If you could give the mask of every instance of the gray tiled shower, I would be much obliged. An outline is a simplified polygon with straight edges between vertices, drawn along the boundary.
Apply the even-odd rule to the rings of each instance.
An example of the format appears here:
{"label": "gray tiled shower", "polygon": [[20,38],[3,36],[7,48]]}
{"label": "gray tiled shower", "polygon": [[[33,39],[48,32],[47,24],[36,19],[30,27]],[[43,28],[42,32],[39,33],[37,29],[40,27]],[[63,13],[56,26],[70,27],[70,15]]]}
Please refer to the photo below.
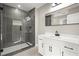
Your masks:
{"label": "gray tiled shower", "polygon": [[[0,27],[1,25],[2,24],[2,31],[3,29],[2,34],[3,34],[2,38],[4,39],[2,39],[3,43],[3,48],[5,48],[15,45],[17,45],[13,42],[19,41],[21,38],[21,42],[18,43],[18,44],[30,42],[34,47],[35,43],[35,9],[33,9],[28,12],[18,9],[18,12],[16,12],[16,8],[8,6],[4,4],[0,4],[0,6],[4,9],[2,10],[3,14],[3,21],[2,19],[3,23],[2,23],[1,22],[1,18],[0,21]],[[16,20],[23,22],[23,18],[24,20],[28,15],[31,19],[31,20],[24,23],[21,23],[24,25],[16,26],[18,25],[13,25],[13,20],[14,20],[18,21]],[[0,35],[1,33],[1,26],[0,28]],[[1,43],[1,36],[0,38],[0,45]],[[1,45],[0,47],[1,49]]]}

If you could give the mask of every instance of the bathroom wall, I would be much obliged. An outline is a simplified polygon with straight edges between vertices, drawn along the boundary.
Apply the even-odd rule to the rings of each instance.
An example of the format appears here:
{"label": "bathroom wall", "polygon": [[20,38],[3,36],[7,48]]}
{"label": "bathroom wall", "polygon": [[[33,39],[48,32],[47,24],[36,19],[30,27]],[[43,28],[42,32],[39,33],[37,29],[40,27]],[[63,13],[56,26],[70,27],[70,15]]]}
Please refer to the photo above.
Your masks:
{"label": "bathroom wall", "polygon": [[41,34],[45,33],[46,32],[51,32],[55,33],[56,29],[57,31],[58,29],[59,33],[68,34],[79,35],[79,25],[71,25],[57,26],[45,26],[45,14],[51,12],[53,12],[51,11],[57,9],[55,8],[53,9],[51,5],[52,4],[47,4],[43,6],[38,9],[38,35]]}

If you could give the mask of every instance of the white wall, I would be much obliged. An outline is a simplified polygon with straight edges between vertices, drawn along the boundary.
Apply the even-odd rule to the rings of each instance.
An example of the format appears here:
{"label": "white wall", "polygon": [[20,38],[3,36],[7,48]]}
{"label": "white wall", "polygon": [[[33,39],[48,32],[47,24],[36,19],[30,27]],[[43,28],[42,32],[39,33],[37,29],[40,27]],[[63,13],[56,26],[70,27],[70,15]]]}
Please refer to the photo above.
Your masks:
{"label": "white wall", "polygon": [[38,34],[44,33],[46,29],[47,30],[49,28],[50,28],[49,31],[52,27],[53,26],[47,27],[45,25],[45,14],[49,13],[50,12],[56,11],[57,10],[68,6],[72,4],[62,4],[56,7],[52,8],[52,4],[48,4],[50,3],[47,4],[43,6],[38,9]]}
{"label": "white wall", "polygon": [[36,8],[35,11],[35,46],[37,46],[37,42],[38,36],[38,12]]}
{"label": "white wall", "polygon": [[51,4],[47,4],[43,6],[38,9],[37,8],[37,13],[36,18],[37,16],[36,21],[38,22],[34,24],[36,24],[37,31],[36,29],[36,45],[38,43],[37,40],[37,36],[46,32],[51,32],[55,33],[56,30],[60,31],[59,32],[59,33],[66,34],[74,34],[79,35],[79,25],[71,25],[57,26],[45,26],[45,14],[59,9],[66,7],[72,4],[63,4],[63,5],[52,8]]}

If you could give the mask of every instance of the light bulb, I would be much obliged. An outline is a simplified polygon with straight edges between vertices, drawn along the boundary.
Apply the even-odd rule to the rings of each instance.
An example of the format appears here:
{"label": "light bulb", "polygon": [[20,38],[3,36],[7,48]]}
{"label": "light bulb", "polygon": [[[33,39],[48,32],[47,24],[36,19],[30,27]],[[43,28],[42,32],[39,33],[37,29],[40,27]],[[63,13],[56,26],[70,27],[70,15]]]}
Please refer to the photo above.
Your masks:
{"label": "light bulb", "polygon": [[18,8],[22,7],[20,6],[22,5],[18,5]]}

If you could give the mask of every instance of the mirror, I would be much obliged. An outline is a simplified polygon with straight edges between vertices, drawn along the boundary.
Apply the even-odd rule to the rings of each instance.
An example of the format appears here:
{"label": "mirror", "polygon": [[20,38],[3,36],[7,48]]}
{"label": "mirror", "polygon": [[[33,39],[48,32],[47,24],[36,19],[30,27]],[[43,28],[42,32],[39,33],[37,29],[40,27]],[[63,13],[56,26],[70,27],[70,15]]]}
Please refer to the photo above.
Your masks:
{"label": "mirror", "polygon": [[79,24],[79,3],[75,3],[71,5],[62,9],[58,10],[57,11],[46,14],[45,17],[46,25],[52,26],[53,24],[53,26],[56,25],[62,25],[75,24]]}

